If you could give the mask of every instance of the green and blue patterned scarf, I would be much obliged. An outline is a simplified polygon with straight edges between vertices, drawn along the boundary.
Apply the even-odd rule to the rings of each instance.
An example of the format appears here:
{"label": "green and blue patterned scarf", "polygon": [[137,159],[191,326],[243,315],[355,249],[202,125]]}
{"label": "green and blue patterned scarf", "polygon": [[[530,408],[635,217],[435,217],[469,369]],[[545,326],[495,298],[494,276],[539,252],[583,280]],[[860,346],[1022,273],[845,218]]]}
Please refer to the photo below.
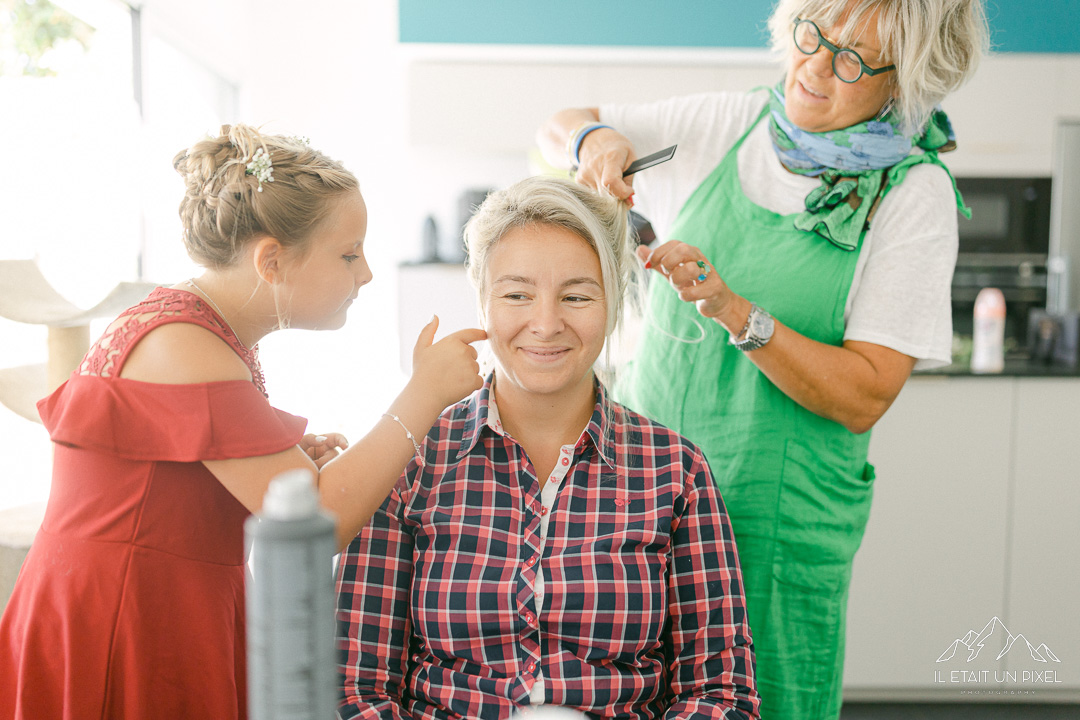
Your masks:
{"label": "green and blue patterned scarf", "polygon": [[[903,182],[910,167],[926,162],[945,167],[938,157],[939,153],[955,149],[956,141],[948,117],[942,109],[936,107],[922,133],[918,137],[902,134],[892,113],[839,130],[820,133],[807,132],[797,127],[786,117],[782,80],[770,93],[770,132],[774,148],[781,162],[791,172],[821,179],[822,184],[809,193],[805,200],[806,210],[797,216],[794,224],[798,229],[817,233],[838,247],[849,251],[857,248],[860,238],[869,226],[869,216],[875,204],[890,188]],[[958,208],[967,218],[971,216],[953,182]]]}

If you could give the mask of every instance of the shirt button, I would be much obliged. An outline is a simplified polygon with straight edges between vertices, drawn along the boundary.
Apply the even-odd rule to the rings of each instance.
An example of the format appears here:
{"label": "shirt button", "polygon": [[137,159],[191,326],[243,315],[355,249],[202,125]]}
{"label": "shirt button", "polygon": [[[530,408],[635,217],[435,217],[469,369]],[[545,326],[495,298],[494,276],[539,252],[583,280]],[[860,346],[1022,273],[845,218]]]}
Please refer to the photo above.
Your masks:
{"label": "shirt button", "polygon": [[545,507],[543,507],[540,514],[543,516],[548,514],[548,509],[545,505]]}
{"label": "shirt button", "polygon": [[537,557],[533,556],[529,558],[528,558],[526,562],[526,566],[531,567],[536,564],[536,558]]}
{"label": "shirt button", "polygon": [[531,613],[527,613],[524,617],[525,620],[528,625],[532,625],[534,621],[534,617]]}
{"label": "shirt button", "polygon": [[569,465],[569,458],[565,457],[563,457],[561,463],[564,467],[565,466]]}
{"label": "shirt button", "polygon": [[535,672],[536,670],[536,665],[534,662],[530,662],[526,668],[527,672],[531,674]]}

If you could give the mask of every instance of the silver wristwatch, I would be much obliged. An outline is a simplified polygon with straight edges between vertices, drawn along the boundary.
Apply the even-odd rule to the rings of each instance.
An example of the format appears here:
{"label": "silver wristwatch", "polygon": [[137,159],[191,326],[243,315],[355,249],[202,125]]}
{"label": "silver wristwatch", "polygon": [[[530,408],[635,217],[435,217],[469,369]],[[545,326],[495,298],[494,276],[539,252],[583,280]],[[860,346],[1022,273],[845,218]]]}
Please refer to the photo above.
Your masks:
{"label": "silver wristwatch", "polygon": [[774,318],[766,311],[752,303],[751,309],[745,325],[740,333],[729,338],[729,343],[744,352],[758,349],[768,343],[774,333]]}

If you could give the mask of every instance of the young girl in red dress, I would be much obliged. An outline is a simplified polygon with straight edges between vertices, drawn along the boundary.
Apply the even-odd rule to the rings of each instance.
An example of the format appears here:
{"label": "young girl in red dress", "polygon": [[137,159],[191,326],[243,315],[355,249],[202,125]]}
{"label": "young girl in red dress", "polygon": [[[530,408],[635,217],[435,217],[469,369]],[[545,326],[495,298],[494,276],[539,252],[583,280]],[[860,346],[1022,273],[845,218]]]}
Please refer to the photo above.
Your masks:
{"label": "young girl in red dress", "polygon": [[66,383],[38,405],[55,447],[52,489],[45,517],[0,624],[0,717],[61,719],[104,718],[246,718],[243,520],[258,509],[271,478],[288,469],[308,468],[316,478],[323,505],[337,516],[339,544],[344,547],[377,509],[415,452],[413,437],[422,439],[442,410],[482,386],[473,343],[486,337],[482,330],[463,330],[434,343],[437,319],[423,329],[414,348],[414,375],[374,429],[349,448],[343,437],[304,435],[306,421],[269,405],[255,348],[262,336],[281,327],[334,329],[342,325],[359,289],[373,277],[363,254],[368,212],[353,174],[302,141],[236,125],[179,153],[173,162],[188,188],[180,208],[188,253],[206,269],[200,277],[156,290],[113,322]]}

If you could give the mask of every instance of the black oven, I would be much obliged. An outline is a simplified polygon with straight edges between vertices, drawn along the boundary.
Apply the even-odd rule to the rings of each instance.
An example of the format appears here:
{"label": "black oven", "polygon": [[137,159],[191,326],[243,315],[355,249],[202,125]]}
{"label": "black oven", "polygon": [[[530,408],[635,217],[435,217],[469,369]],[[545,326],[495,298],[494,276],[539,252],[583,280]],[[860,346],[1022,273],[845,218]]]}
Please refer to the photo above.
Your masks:
{"label": "black oven", "polygon": [[996,287],[1002,290],[1007,305],[1006,335],[1020,350],[1024,347],[1030,310],[1047,306],[1047,261],[1049,246],[1051,179],[1047,177],[987,177],[969,178],[957,177],[956,182],[966,204],[972,211],[972,219],[959,217],[959,252],[952,285],[954,333],[970,337],[972,332],[974,300],[983,287]]}
{"label": "black oven", "polygon": [[971,220],[961,217],[959,223],[960,253],[964,256],[1030,256],[1045,259],[1049,245],[1051,182],[1050,177],[1028,178],[1008,178],[981,177],[977,178],[957,178],[957,185],[967,206],[973,211]]}

